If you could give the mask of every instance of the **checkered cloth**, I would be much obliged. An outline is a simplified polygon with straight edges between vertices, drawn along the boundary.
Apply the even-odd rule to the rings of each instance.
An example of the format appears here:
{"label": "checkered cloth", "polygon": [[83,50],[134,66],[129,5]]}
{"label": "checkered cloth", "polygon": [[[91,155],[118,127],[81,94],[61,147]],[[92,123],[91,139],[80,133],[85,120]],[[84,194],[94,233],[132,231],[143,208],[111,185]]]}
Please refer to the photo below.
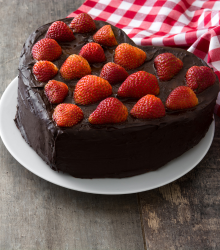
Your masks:
{"label": "checkered cloth", "polygon": [[[180,47],[186,49],[202,59],[211,67],[220,79],[220,5],[220,1],[216,0],[135,0],[87,0],[80,8],[69,15],[68,17],[74,17],[83,12],[88,13],[93,19],[105,21],[121,29],[138,45],[154,45],[161,46]],[[220,116],[220,93],[216,102],[215,113]]]}

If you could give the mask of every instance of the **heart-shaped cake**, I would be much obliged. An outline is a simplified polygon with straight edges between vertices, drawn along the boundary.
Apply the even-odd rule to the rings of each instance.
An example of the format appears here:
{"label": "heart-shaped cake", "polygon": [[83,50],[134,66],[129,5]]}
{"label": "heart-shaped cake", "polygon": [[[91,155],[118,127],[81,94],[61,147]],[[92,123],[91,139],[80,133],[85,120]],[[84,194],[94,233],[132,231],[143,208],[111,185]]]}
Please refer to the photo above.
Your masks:
{"label": "heart-shaped cake", "polygon": [[15,122],[24,139],[53,170],[62,171],[78,178],[124,178],[156,170],[175,158],[181,155],[199,143],[208,130],[213,118],[213,111],[219,89],[219,82],[217,77],[204,61],[192,54],[182,49],[151,46],[138,46],[120,29],[102,21],[94,21],[85,13],[73,19],[67,18],[44,25],[31,34],[24,45],[20,58],[18,88],[18,101]]}

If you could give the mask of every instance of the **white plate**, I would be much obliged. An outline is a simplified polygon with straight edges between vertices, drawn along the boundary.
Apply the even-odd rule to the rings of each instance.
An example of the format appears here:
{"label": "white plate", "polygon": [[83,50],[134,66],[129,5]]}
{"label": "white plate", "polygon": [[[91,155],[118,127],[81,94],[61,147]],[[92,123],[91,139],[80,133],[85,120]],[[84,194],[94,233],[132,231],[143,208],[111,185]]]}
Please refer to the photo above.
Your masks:
{"label": "white plate", "polygon": [[16,160],[30,171],[40,177],[50,182],[69,189],[90,193],[103,194],[126,194],[139,192],[153,189],[169,183],[181,177],[195,167],[203,158],[211,145],[213,139],[215,126],[214,121],[211,125],[206,135],[197,146],[185,153],[181,156],[167,164],[163,167],[156,171],[129,178],[117,179],[78,179],[66,174],[55,172],[31,149],[21,136],[13,120],[16,112],[18,79],[16,77],[7,88],[2,96],[0,104],[0,134],[5,145],[8,150]]}

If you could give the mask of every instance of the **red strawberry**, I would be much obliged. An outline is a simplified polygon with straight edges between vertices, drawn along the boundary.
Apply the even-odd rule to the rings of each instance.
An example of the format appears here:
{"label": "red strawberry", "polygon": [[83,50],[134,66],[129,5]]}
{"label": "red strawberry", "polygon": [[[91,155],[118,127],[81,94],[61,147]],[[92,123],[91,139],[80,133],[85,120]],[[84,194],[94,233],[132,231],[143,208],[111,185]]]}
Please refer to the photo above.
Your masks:
{"label": "red strawberry", "polygon": [[44,89],[45,93],[48,98],[50,102],[50,103],[54,104],[58,104],[62,102],[64,100],[68,93],[68,87],[65,83],[58,81],[54,80],[50,80],[45,86]]}
{"label": "red strawberry", "polygon": [[142,50],[136,47],[126,43],[121,43],[123,44],[118,45],[115,51],[115,53],[114,62],[120,65],[126,69],[127,70],[135,69],[143,64],[146,58],[146,53]]}
{"label": "red strawberry", "polygon": [[165,108],[161,100],[155,96],[153,95],[147,95],[143,97],[134,105],[134,106],[130,112],[131,115],[137,118],[146,119],[151,119],[160,118],[166,115]]}
{"label": "red strawberry", "polygon": [[104,51],[102,47],[97,43],[92,42],[83,46],[81,50],[80,51],[79,55],[86,59],[89,63],[97,63],[106,61],[106,59]]}
{"label": "red strawberry", "polygon": [[128,73],[124,68],[119,65],[112,62],[108,62],[110,63],[105,64],[101,71],[100,76],[101,77],[106,80],[111,84],[116,84],[114,83],[122,82],[127,78],[129,74]]}
{"label": "red strawberry", "polygon": [[56,65],[49,61],[39,61],[35,63],[33,67],[33,72],[37,80],[42,82],[46,82],[53,78],[58,72],[58,67],[57,69]]}
{"label": "red strawberry", "polygon": [[94,31],[96,28],[95,23],[91,17],[91,16],[86,13],[81,13],[74,18],[70,24],[70,28],[74,29],[74,32],[81,33],[85,33]]}
{"label": "red strawberry", "polygon": [[211,86],[215,83],[216,78],[215,74],[212,70],[211,68],[204,66],[193,66],[188,70],[186,74],[186,78],[187,86],[191,88],[195,93],[199,93],[203,91],[207,88]]}
{"label": "red strawberry", "polygon": [[105,46],[114,46],[118,44],[116,40],[115,36],[112,30],[111,25],[106,25],[104,26],[97,31],[93,37],[93,40],[98,43]]}
{"label": "red strawberry", "polygon": [[175,110],[191,108],[197,105],[198,104],[198,100],[195,93],[189,87],[185,86],[179,86],[172,91],[168,97],[166,102],[166,106],[168,109]]}
{"label": "red strawberry", "polygon": [[154,61],[155,68],[157,69],[157,73],[160,80],[164,81],[168,81],[169,80],[181,70],[183,66],[183,62],[178,58],[171,53],[164,53],[157,56]]}
{"label": "red strawberry", "polygon": [[53,23],[52,23],[47,32],[46,37],[47,38],[51,38],[59,42],[69,42],[75,39],[74,35],[72,31],[68,26],[67,24],[61,21],[57,21]]}
{"label": "red strawberry", "polygon": [[74,54],[72,55],[70,55],[63,64],[60,69],[61,76],[67,80],[72,80],[77,78],[81,78],[86,75],[91,74],[91,69],[89,63],[82,57],[78,55]]}
{"label": "red strawberry", "polygon": [[61,103],[63,104],[59,104],[55,109],[53,114],[53,118],[57,125],[57,126],[64,127],[71,127],[74,125],[75,125],[80,122],[83,118],[84,117],[83,112],[79,107],[73,104],[65,103]]}
{"label": "red strawberry", "polygon": [[116,123],[120,123],[124,122],[127,118],[128,115],[128,111],[125,105],[120,101],[116,98],[112,97],[109,97],[104,100],[98,105],[96,109],[89,117],[89,122],[92,124],[99,124]]}
{"label": "red strawberry", "polygon": [[75,102],[79,104],[85,105],[97,102],[111,95],[112,93],[112,86],[106,80],[94,75],[88,75],[80,79],[76,85],[74,95]]}
{"label": "red strawberry", "polygon": [[39,61],[40,60],[54,61],[55,60],[59,58],[62,53],[62,50],[60,46],[54,39],[45,38],[40,40],[33,46],[32,50],[32,54],[34,59]]}
{"label": "red strawberry", "polygon": [[118,90],[118,96],[123,97],[127,97],[140,98],[148,94],[157,95],[159,94],[159,85],[156,76],[144,71],[138,71],[138,72],[131,74],[122,84]]}

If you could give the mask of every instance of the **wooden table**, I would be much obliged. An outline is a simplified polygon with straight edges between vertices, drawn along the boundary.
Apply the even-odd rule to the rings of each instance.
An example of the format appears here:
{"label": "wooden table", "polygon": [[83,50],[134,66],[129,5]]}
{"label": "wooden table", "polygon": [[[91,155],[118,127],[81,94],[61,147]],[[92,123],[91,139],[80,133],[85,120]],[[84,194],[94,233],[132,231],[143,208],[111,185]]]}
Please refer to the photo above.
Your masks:
{"label": "wooden table", "polygon": [[[138,250],[147,249],[151,250],[176,249],[220,249],[220,159],[219,155],[220,143],[220,118],[216,117],[216,127],[215,138],[209,151],[203,160],[189,173],[175,182],[154,190],[137,194],[114,196],[95,195],[69,190],[50,183],[36,176],[27,170],[14,159],[0,140],[0,164],[1,168],[0,183],[0,249],[6,250],[15,249],[43,249],[75,249],[79,250],[88,249]],[[43,24],[65,17],[80,6],[83,1],[65,0],[61,1],[55,0],[21,0],[17,1],[0,1],[0,91],[1,95],[9,84],[18,74],[19,57],[23,44],[30,33]]]}

